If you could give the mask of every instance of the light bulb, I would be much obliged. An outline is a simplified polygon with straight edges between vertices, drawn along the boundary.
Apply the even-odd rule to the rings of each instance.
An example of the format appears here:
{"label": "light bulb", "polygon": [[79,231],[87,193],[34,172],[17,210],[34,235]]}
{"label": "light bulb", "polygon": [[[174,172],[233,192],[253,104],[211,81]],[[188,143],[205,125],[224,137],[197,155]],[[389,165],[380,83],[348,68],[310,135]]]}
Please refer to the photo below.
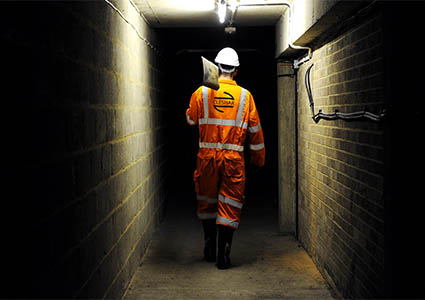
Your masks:
{"label": "light bulb", "polygon": [[220,0],[220,1],[218,5],[218,11],[219,21],[220,23],[224,23],[226,15],[227,5],[225,0]]}

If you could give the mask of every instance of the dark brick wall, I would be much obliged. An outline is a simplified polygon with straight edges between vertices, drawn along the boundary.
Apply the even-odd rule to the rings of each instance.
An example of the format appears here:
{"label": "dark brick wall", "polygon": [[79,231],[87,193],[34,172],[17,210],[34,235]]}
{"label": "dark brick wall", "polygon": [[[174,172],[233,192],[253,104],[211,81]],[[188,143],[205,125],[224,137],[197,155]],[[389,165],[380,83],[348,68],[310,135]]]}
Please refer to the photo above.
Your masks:
{"label": "dark brick wall", "polygon": [[[5,59],[4,72],[8,74],[4,100],[14,109],[3,120],[9,146],[10,182],[8,189],[12,196],[7,214],[14,218],[7,224],[10,237],[6,241],[11,267],[8,279],[25,286],[12,289],[6,297],[76,298],[118,298],[122,296],[160,220],[165,194],[165,110],[164,91],[161,86],[163,75],[159,52],[148,46],[130,25],[104,1],[48,2],[17,2],[0,2],[3,24],[0,37]],[[129,1],[112,1],[144,38],[158,45],[156,36]]]}
{"label": "dark brick wall", "polygon": [[348,30],[333,37],[313,53],[313,59],[301,67],[298,73],[298,133],[299,183],[298,196],[299,238],[323,274],[345,298],[372,298],[384,295],[384,200],[383,196],[385,175],[384,171],[385,143],[383,125],[368,121],[321,120],[317,125],[312,119],[304,81],[304,76],[308,67],[314,64],[311,74],[311,82],[316,113],[321,109],[326,113],[331,113],[336,109],[341,112],[349,112],[362,111],[366,106],[369,111],[377,113],[384,107],[384,75],[382,13],[376,12],[371,16],[359,21]]}

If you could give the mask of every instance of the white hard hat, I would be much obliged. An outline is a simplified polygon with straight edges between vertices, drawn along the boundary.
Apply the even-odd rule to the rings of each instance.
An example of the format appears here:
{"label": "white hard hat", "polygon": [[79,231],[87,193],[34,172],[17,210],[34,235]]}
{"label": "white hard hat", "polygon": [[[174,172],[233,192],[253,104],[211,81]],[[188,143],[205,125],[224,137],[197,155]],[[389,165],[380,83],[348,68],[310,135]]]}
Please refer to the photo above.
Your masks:
{"label": "white hard hat", "polygon": [[222,64],[230,66],[236,67],[240,66],[237,52],[233,49],[229,47],[226,47],[221,50],[217,55],[215,59],[216,64]]}

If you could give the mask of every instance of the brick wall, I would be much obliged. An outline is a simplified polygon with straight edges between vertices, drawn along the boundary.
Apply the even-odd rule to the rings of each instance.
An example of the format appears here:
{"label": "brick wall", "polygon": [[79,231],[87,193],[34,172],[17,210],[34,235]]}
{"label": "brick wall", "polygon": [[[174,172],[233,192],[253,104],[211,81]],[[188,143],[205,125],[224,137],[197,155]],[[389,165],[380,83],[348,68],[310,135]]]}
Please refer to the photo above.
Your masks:
{"label": "brick wall", "polygon": [[10,187],[14,195],[10,236],[11,281],[18,281],[22,286],[11,291],[7,297],[102,298],[118,298],[122,296],[149,243],[161,217],[164,200],[165,165],[164,112],[164,91],[161,86],[163,75],[160,54],[139,37],[138,33],[155,45],[160,44],[154,32],[148,27],[130,1],[110,1],[119,9],[136,29],[131,26],[105,1],[47,2],[1,2],[1,10],[5,13],[1,35],[2,46],[6,51],[6,67],[10,84],[6,99],[19,113],[8,119],[13,161],[21,162],[13,167],[13,174]]}
{"label": "brick wall", "polygon": [[311,81],[316,113],[321,109],[326,113],[330,113],[337,109],[341,112],[353,112],[361,110],[366,106],[370,112],[378,113],[384,104],[383,45],[382,18],[380,13],[375,13],[353,25],[350,29],[338,35],[313,52],[313,60],[301,67],[298,73],[298,131],[299,185],[298,194],[299,238],[323,274],[345,298],[375,298],[383,295],[384,261],[384,207],[383,198],[385,141],[383,126],[369,121],[348,121],[339,120],[331,121],[321,120],[317,125],[312,119],[304,81],[306,70],[312,63]]}

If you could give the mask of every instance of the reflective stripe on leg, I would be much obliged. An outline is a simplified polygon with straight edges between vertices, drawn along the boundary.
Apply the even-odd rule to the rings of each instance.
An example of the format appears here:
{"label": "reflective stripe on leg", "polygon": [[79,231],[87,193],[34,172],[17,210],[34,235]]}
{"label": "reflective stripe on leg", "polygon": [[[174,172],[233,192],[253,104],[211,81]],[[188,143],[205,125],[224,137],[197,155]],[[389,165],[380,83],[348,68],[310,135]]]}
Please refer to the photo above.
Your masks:
{"label": "reflective stripe on leg", "polygon": [[217,224],[224,224],[234,228],[237,229],[239,225],[239,222],[233,221],[225,217],[221,216],[217,216],[216,220]]}
{"label": "reflective stripe on leg", "polygon": [[243,203],[240,202],[224,196],[221,194],[220,193],[218,200],[222,202],[230,205],[240,209],[243,207]]}
{"label": "reflective stripe on leg", "polygon": [[197,212],[198,218],[202,220],[211,219],[215,219],[217,215],[218,209],[217,198],[213,198],[201,195],[197,195]]}
{"label": "reflective stripe on leg", "polygon": [[197,195],[197,200],[203,200],[207,202],[212,204],[213,203],[217,203],[217,198],[212,198],[205,196],[201,195]]}

